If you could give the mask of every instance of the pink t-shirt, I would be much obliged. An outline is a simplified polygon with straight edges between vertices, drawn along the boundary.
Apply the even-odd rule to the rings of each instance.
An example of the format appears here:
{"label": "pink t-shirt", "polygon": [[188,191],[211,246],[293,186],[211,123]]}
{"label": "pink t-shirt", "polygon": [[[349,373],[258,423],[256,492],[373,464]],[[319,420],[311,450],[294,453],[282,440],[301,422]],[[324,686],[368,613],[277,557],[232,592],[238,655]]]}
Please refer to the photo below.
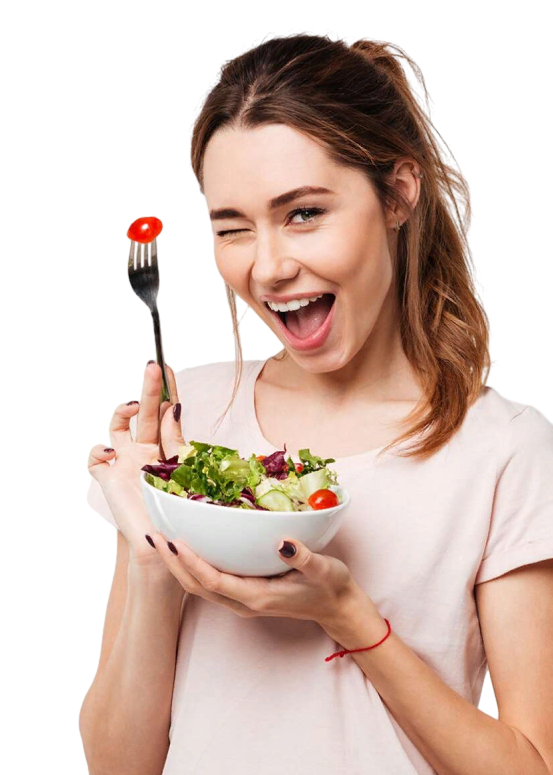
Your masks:
{"label": "pink t-shirt", "polygon": [[[553,425],[535,408],[508,400],[492,388],[486,386],[451,442],[425,461],[400,457],[391,452],[377,460],[378,449],[336,460],[331,466],[353,499],[341,529],[322,552],[342,559],[395,631],[451,688],[477,707],[487,666],[474,597],[474,586],[520,566],[553,557]],[[313,773],[320,775],[365,775],[370,772],[403,775],[434,772],[389,712],[370,681],[352,658],[324,659],[341,648],[315,622],[275,617],[244,619],[227,608],[187,593],[184,599],[172,707],[170,746],[163,775],[189,775]],[[176,374],[182,409],[183,438],[216,443],[238,449],[241,455],[268,454],[276,450],[263,436],[255,415],[254,382],[266,361],[253,360],[243,363],[242,381],[235,403],[215,435],[211,430],[230,398],[234,374],[234,362],[215,363],[184,369]],[[93,479],[87,502],[115,525],[99,486]],[[297,460],[297,450],[287,450]]]}

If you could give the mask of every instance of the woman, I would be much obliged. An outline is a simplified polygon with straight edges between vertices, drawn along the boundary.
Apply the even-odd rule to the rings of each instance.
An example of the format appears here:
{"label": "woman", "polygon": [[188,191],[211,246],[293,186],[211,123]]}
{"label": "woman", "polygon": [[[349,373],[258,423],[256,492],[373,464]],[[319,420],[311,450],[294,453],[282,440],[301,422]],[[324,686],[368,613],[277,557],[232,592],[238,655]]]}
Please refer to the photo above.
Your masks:
{"label": "woman", "polygon": [[[194,126],[191,162],[210,211],[217,265],[226,285],[234,326],[238,359],[171,372],[174,408],[159,403],[162,373],[155,362],[146,369],[141,401],[117,406],[110,425],[111,448],[93,447],[88,465],[94,480],[89,502],[118,528],[118,558],[97,674],[82,707],[81,728],[87,759],[118,772],[209,773],[430,773],[553,772],[552,677],[553,608],[553,427],[537,409],[509,400],[485,384],[489,368],[487,318],[473,290],[466,237],[470,212],[467,182],[444,161],[431,123],[413,95],[398,58],[405,57],[425,85],[416,65],[397,46],[361,40],[351,46],[319,36],[300,35],[270,40],[225,65]],[[178,541],[169,544],[152,526],[141,502],[138,469],[158,456],[158,420],[165,456],[174,455],[183,437],[232,446],[247,455],[307,447],[320,456],[336,458],[333,467],[353,499],[346,521],[322,554],[312,552],[292,535],[286,537],[284,560],[293,570],[280,578],[241,578],[219,572]],[[278,336],[284,348],[280,356],[242,363],[234,294],[238,294]],[[501,716],[496,720],[476,708],[489,665]],[[346,656],[326,661],[337,646]]]}

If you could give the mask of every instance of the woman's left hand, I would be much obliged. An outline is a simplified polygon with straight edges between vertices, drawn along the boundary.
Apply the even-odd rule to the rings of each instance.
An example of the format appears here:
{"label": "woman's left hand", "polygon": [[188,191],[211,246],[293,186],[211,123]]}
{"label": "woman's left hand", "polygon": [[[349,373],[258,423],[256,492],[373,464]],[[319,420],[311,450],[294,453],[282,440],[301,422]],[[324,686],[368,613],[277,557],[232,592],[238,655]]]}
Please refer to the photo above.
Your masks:
{"label": "woman's left hand", "polygon": [[244,577],[220,571],[194,553],[186,544],[178,540],[171,541],[178,551],[178,556],[171,551],[163,534],[157,531],[151,535],[157,551],[163,558],[171,572],[186,591],[227,606],[244,618],[264,616],[277,617],[287,617],[315,621],[325,629],[335,630],[341,621],[345,620],[352,604],[360,600],[369,603],[367,596],[355,581],[346,565],[340,559],[310,551],[304,544],[295,539],[285,539],[297,549],[293,557],[287,558],[279,553],[279,558],[294,569],[282,576],[262,577]]}

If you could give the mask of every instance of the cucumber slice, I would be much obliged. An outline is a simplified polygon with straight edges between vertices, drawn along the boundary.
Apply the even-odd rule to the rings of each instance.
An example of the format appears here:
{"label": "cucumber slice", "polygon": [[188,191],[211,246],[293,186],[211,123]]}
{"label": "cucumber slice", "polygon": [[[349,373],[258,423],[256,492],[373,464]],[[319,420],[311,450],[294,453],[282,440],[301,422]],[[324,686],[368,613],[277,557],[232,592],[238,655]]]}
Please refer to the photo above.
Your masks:
{"label": "cucumber slice", "polygon": [[286,494],[278,490],[272,489],[267,492],[257,499],[257,503],[267,509],[274,511],[295,511],[292,501]]}

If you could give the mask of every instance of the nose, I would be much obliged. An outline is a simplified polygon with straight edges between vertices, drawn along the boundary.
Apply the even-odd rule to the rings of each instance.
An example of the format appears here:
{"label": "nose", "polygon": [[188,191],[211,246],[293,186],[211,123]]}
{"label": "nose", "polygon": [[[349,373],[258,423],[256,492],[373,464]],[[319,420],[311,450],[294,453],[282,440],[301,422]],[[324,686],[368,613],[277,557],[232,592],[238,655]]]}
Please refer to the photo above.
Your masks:
{"label": "nose", "polygon": [[251,274],[255,283],[261,287],[271,289],[279,285],[283,281],[292,279],[298,274],[299,264],[295,259],[285,253],[277,237],[266,235],[257,239],[257,247]]}

